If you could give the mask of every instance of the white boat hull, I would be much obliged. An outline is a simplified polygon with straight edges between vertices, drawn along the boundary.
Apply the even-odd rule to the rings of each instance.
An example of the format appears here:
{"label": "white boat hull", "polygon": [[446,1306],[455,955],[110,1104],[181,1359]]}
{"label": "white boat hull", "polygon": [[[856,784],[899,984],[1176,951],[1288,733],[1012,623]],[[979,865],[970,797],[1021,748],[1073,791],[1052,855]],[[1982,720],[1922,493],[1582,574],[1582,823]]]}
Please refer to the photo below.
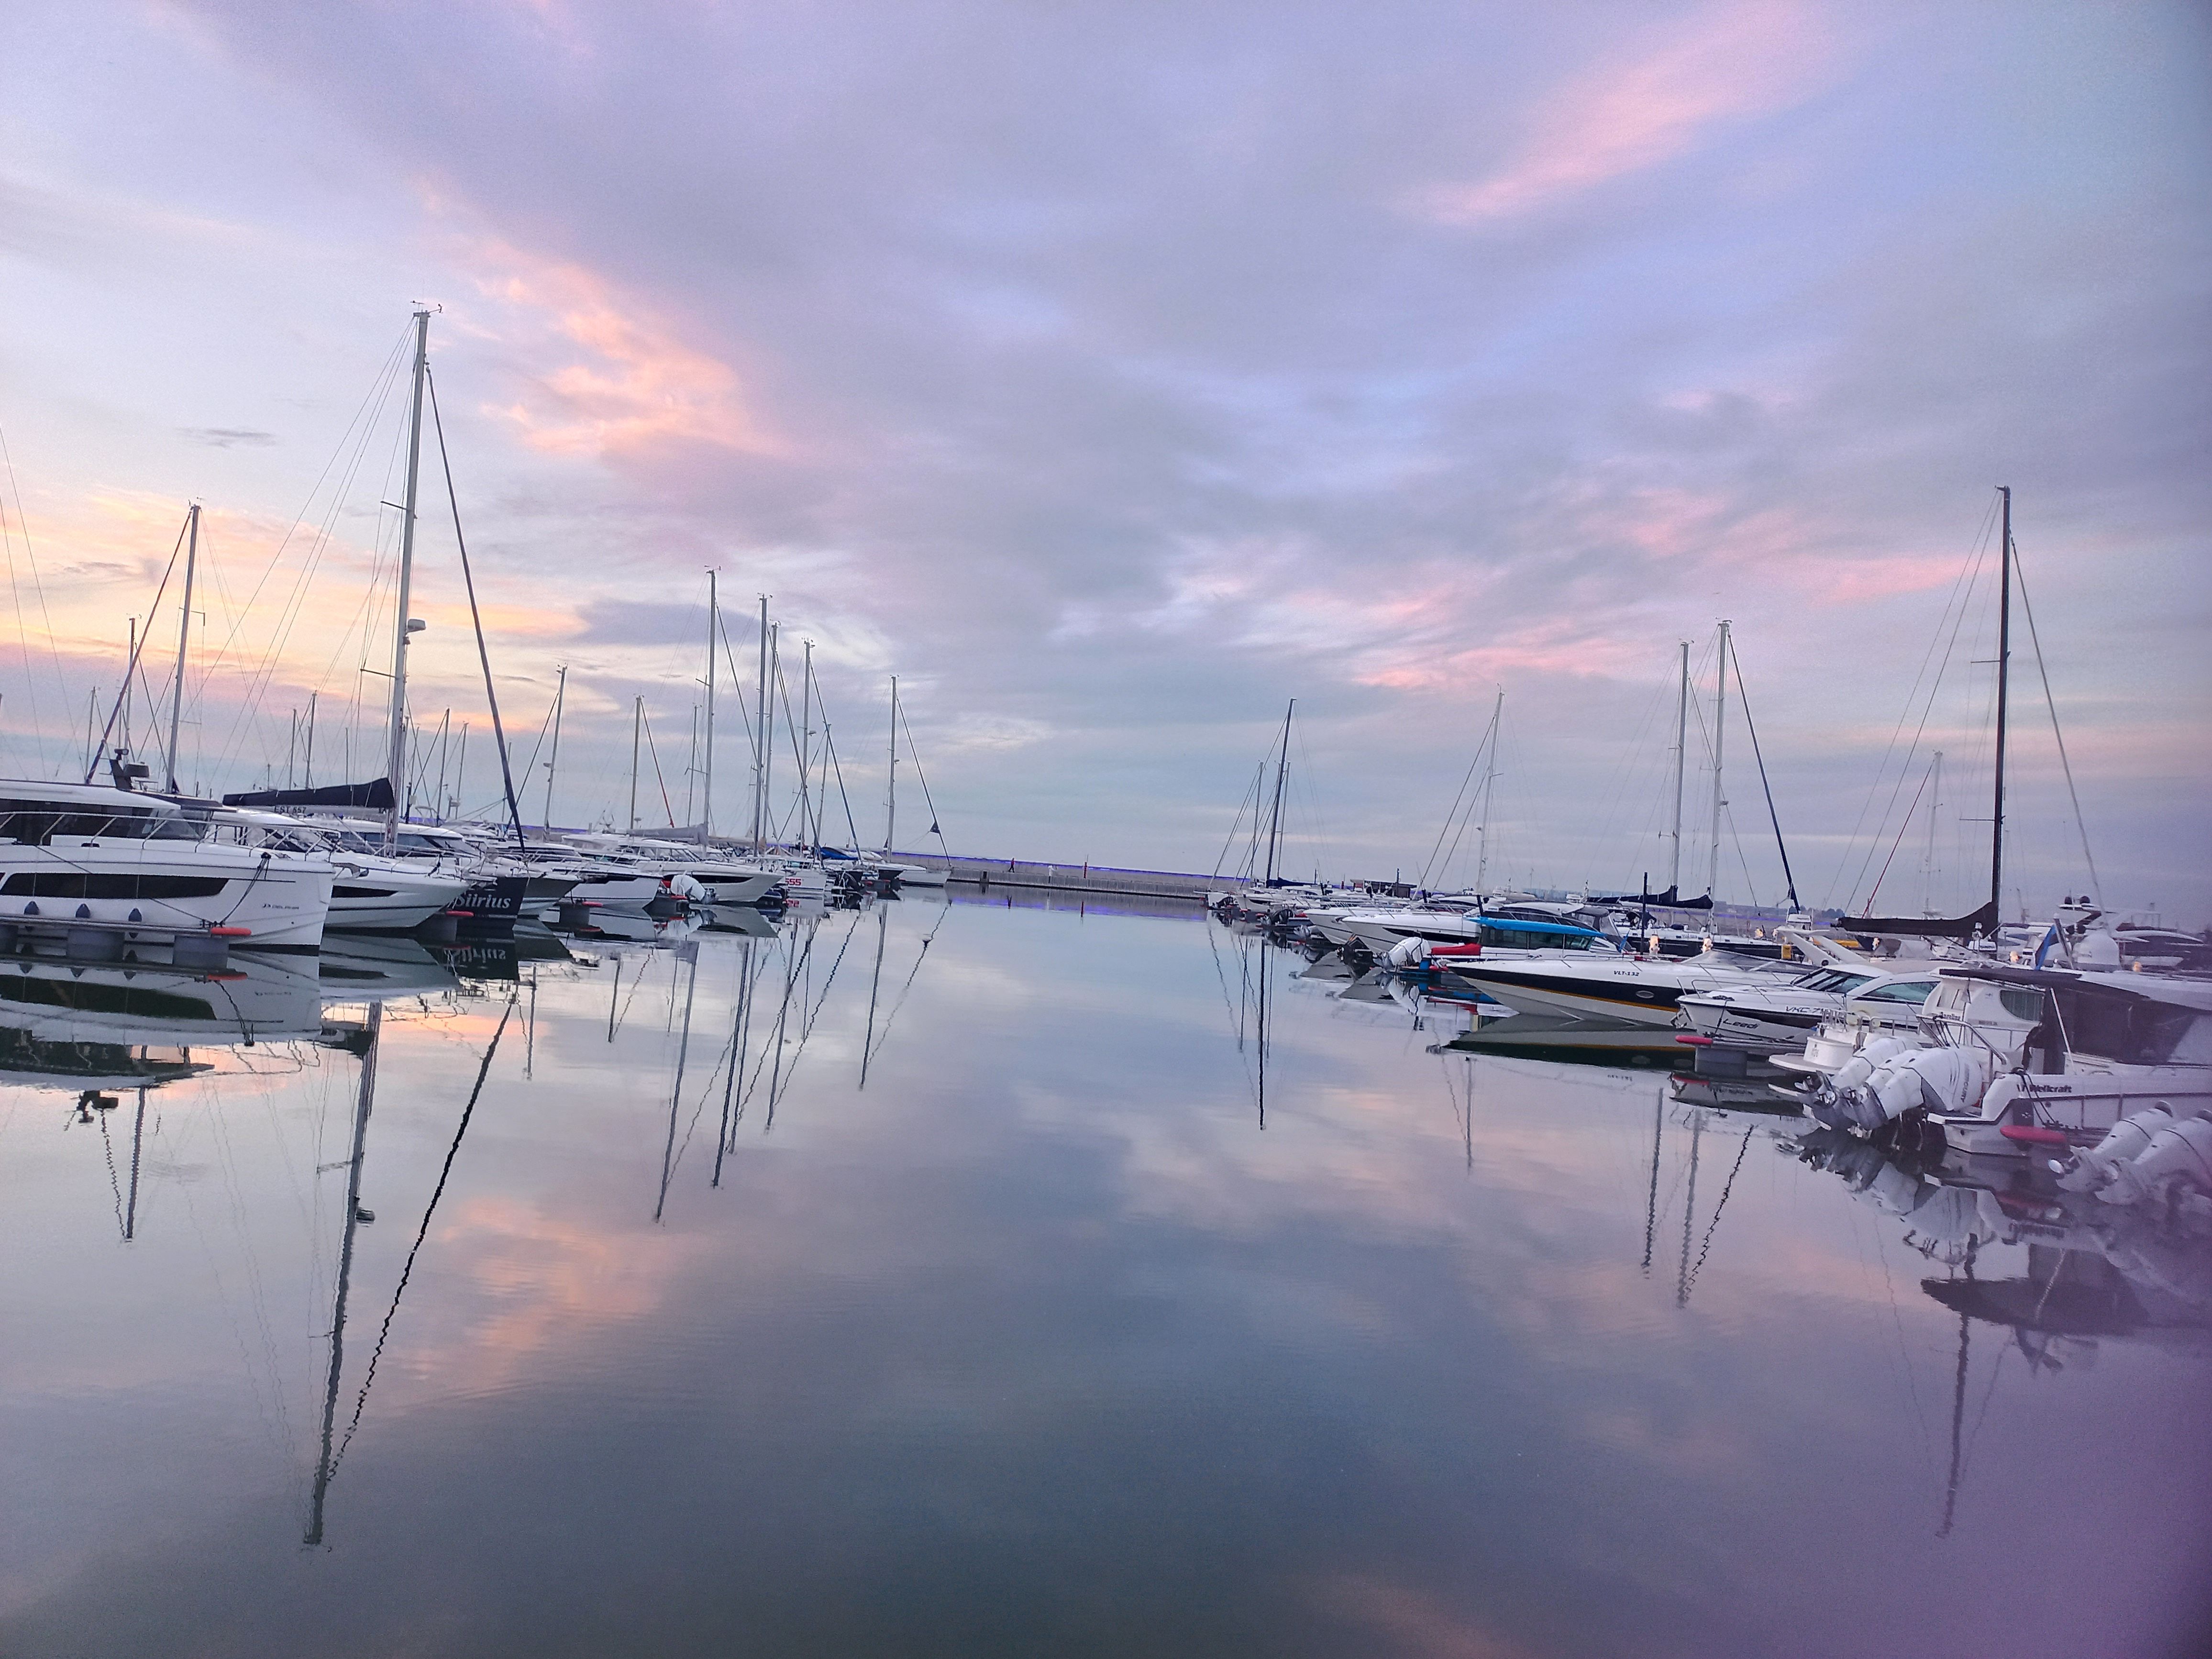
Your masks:
{"label": "white boat hull", "polygon": [[72,839],[59,845],[0,844],[0,921],[46,929],[74,920],[123,929],[126,938],[155,942],[179,933],[229,928],[232,947],[313,951],[319,945],[329,913],[333,876],[329,862],[301,854],[266,852],[192,842]]}

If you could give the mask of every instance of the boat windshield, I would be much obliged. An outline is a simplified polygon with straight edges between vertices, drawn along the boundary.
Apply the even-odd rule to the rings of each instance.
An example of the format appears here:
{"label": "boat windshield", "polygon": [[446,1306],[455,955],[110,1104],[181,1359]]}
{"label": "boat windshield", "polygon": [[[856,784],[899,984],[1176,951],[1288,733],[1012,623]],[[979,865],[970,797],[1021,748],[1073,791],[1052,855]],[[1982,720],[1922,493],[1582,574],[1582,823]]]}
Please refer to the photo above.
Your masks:
{"label": "boat windshield", "polygon": [[202,827],[178,813],[161,813],[145,808],[117,814],[101,810],[86,811],[70,805],[20,799],[0,800],[0,837],[22,844],[41,844],[63,840],[198,841]]}

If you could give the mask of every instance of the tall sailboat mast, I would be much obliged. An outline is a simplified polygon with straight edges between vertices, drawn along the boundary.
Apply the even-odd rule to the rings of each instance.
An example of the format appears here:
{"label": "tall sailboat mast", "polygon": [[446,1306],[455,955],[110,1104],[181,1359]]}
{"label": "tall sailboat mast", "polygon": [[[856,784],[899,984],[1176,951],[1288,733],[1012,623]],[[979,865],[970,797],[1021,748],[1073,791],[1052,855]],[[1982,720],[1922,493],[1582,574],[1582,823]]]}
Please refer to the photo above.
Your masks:
{"label": "tall sailboat mast", "polygon": [[758,672],[754,771],[753,842],[756,854],[766,851],[766,746],[769,731],[766,717],[769,642],[768,595],[759,595],[760,611]]}
{"label": "tall sailboat mast", "polygon": [[1502,715],[1503,688],[1498,692],[1486,744],[1488,760],[1484,780],[1481,821],[1478,830],[1478,867],[1475,890],[1478,896],[1484,894],[1486,878],[1487,831],[1490,819],[1497,759],[1497,745]]}
{"label": "tall sailboat mast", "polygon": [[1995,730],[1995,768],[1992,820],[1990,895],[1992,934],[2001,921],[2009,647],[2009,598],[2013,550],[2011,530],[2011,488],[1998,487],[2002,501],[2000,618]]}
{"label": "tall sailboat mast", "polygon": [[177,766],[182,701],[184,691],[200,511],[200,505],[195,501],[189,508],[187,561],[184,584],[169,735],[165,769],[167,791],[174,794],[179,789]]}
{"label": "tall sailboat mast", "polygon": [[563,664],[557,666],[556,695],[552,711],[551,747],[548,762],[544,824],[550,833],[553,823],[553,796],[557,768],[557,760],[565,700],[565,679],[567,665]]}
{"label": "tall sailboat mast", "polygon": [[813,823],[810,786],[811,765],[811,725],[813,680],[811,667],[812,641],[805,639],[804,645],[801,730],[799,746],[799,823],[801,837],[810,848],[819,844],[818,825]]}
{"label": "tall sailboat mast", "polygon": [[884,851],[887,854],[892,850],[895,830],[896,801],[896,770],[897,760],[898,697],[896,676],[890,676],[890,720],[889,735],[889,765],[887,773],[886,827]]}
{"label": "tall sailboat mast", "polygon": [[1264,884],[1272,886],[1276,879],[1281,813],[1286,778],[1288,745],[1296,703],[1294,697],[1288,703],[1281,739],[1271,810]]}
{"label": "tall sailboat mast", "polygon": [[1680,643],[1680,664],[1678,698],[1677,739],[1674,748],[1675,768],[1670,845],[1668,892],[1679,900],[1686,751],[1686,720],[1690,688],[1689,641]]}
{"label": "tall sailboat mast", "polygon": [[1708,896],[1717,896],[1717,879],[1726,799],[1723,792],[1723,757],[1726,682],[1730,639],[1730,623],[1725,619],[1719,623],[1713,738],[1712,836],[1707,888]]}
{"label": "tall sailboat mast", "polygon": [[711,839],[714,699],[716,680],[715,648],[719,614],[716,571],[709,568],[709,600],[706,644],[704,797],[700,822],[702,842]]}
{"label": "tall sailboat mast", "polygon": [[392,799],[386,814],[386,841],[387,849],[395,848],[403,813],[406,760],[405,709],[407,654],[410,635],[422,625],[410,616],[412,566],[416,520],[424,387],[428,372],[427,333],[430,311],[419,307],[414,314],[416,337],[399,564],[395,603],[393,660],[388,729],[387,776]]}
{"label": "tall sailboat mast", "polygon": [[633,748],[627,830],[635,835],[637,824],[636,802],[642,722],[642,696],[637,696],[634,705]]}

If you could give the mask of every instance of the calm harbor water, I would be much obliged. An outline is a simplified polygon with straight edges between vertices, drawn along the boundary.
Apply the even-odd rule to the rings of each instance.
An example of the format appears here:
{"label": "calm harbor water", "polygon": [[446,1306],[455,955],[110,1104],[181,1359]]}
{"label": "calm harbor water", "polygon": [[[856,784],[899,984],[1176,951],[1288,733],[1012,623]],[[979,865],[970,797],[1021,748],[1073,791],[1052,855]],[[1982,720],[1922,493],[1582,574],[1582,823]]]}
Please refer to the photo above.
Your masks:
{"label": "calm harbor water", "polygon": [[[1981,1246],[1972,1311],[1942,1229],[1877,1205],[1881,1173],[1806,1161],[1796,1121],[1674,1103],[1653,1073],[1450,1049],[1451,1018],[1346,996],[1291,956],[1193,918],[988,902],[836,911],[763,937],[722,929],[479,953],[457,978],[416,951],[360,946],[312,969],[258,967],[195,1033],[183,987],[83,991],[20,973],[0,1000],[1,1650],[16,1659],[116,1655],[1610,1655],[2181,1654],[2203,1633],[2212,1547],[2212,1344],[2186,1299],[2052,1335],[2052,1285],[2021,1243]],[[161,1018],[192,1041],[185,1055],[99,1042]],[[357,1126],[362,1226],[345,1227]]]}

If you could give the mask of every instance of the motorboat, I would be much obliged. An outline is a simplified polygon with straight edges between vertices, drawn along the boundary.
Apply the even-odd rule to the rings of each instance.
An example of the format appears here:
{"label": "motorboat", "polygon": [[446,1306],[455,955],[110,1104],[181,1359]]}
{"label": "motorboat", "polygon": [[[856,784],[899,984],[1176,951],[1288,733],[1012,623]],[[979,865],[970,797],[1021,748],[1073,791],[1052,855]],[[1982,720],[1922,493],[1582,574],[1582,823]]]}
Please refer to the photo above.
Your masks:
{"label": "motorboat", "polygon": [[218,937],[233,947],[313,952],[318,946],[329,915],[335,872],[322,851],[249,848],[208,837],[205,823],[168,799],[109,786],[0,779],[0,944],[61,933],[75,922],[82,933],[103,932],[118,955],[193,934]]}
{"label": "motorboat", "polygon": [[1829,1020],[1854,1018],[1863,1026],[1915,1030],[1921,1007],[1937,983],[1935,963],[1914,972],[1883,972],[1873,967],[1821,966],[1787,983],[1747,983],[1684,994],[1678,1000],[1677,1030],[1720,1048],[1761,1056],[1802,1050],[1808,1037]]}
{"label": "motorboat", "polygon": [[781,890],[782,872],[757,862],[726,858],[695,845],[647,837],[605,833],[589,833],[568,836],[569,843],[597,855],[633,863],[663,865],[679,870],[700,885],[704,901],[719,905],[756,904]]}
{"label": "motorboat", "polygon": [[[1673,1028],[1683,994],[1753,983],[1774,969],[1756,963],[1735,961],[1715,952],[1680,962],[1621,953],[1587,951],[1554,959],[1493,959],[1487,954],[1456,965],[1453,971],[1477,984],[1485,994],[1521,1012],[1548,1018],[1571,1017],[1614,1023]],[[1791,966],[1791,977],[1804,971],[1802,966]]]}
{"label": "motorboat", "polygon": [[1975,963],[1943,966],[1911,1036],[1887,1035],[1843,1022],[1824,1024],[1798,1056],[1778,1056],[1777,1063],[1803,1076],[1785,1089],[1825,1122],[1864,1134],[1917,1115],[1954,1149],[1978,1156],[2023,1157],[2055,1148],[2093,1146],[2127,1115],[2157,1104],[2182,1117],[2212,1110],[2212,980],[2128,970],[2077,970]]}
{"label": "motorboat", "polygon": [[454,905],[474,884],[468,876],[424,870],[414,860],[390,857],[368,848],[364,834],[337,831],[276,811],[228,805],[215,809],[210,818],[211,842],[326,857],[334,872],[327,927],[331,932],[405,933]]}

